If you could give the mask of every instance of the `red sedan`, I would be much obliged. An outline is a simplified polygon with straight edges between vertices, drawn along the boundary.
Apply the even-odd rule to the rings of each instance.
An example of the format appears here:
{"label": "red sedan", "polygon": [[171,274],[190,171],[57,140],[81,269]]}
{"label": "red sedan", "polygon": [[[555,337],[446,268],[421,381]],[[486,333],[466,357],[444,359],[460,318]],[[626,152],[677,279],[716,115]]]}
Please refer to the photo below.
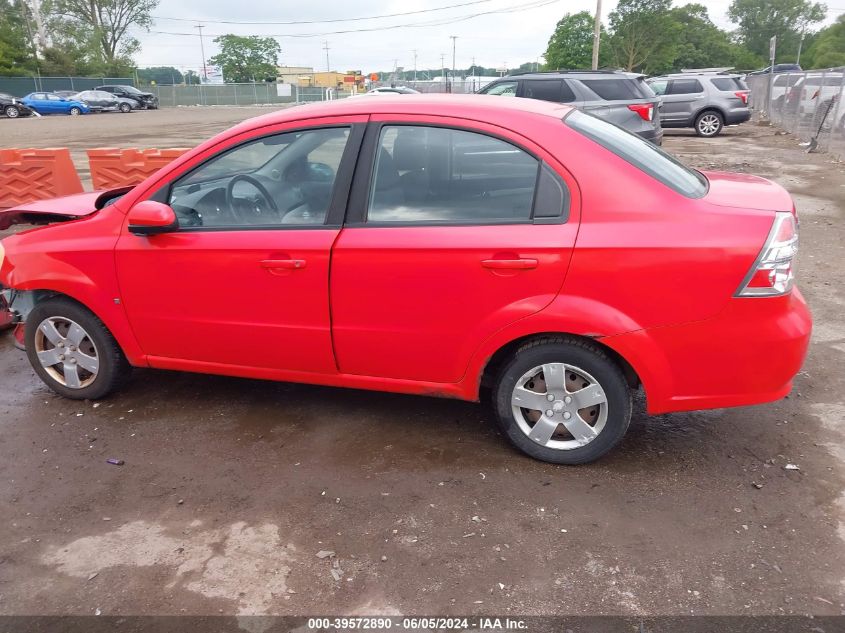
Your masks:
{"label": "red sedan", "polygon": [[375,100],[355,99],[288,109],[245,122],[209,140],[132,189],[74,196],[1,212],[0,226],[42,218],[52,225],[5,238],[0,277],[19,319],[26,319],[25,344],[33,369],[53,390],[69,398],[102,398],[138,366],[478,400],[489,395],[504,433],[519,449],[540,460],[578,464],[598,458],[619,442],[630,423],[632,390],[642,387],[649,413],[748,405],[786,396],[806,354],[812,317],[792,280],[798,221],[790,195],[779,185],[751,175],[693,171],[651,144],[597,118],[565,106],[535,100],[413,95]]}

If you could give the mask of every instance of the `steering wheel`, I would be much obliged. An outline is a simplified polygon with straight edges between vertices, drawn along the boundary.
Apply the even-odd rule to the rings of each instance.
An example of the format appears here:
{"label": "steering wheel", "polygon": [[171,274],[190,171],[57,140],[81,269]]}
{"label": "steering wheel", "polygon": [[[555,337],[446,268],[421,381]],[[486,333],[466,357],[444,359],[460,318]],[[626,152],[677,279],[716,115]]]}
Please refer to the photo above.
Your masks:
{"label": "steering wheel", "polygon": [[[258,179],[246,174],[237,174],[229,182],[226,189],[226,204],[228,208],[233,215],[238,215],[235,211],[235,204],[234,188],[237,183],[241,181],[246,182],[254,187],[266,201],[268,208],[278,216],[279,210],[274,200],[264,185]],[[255,214],[260,214],[260,209],[255,209]]]}

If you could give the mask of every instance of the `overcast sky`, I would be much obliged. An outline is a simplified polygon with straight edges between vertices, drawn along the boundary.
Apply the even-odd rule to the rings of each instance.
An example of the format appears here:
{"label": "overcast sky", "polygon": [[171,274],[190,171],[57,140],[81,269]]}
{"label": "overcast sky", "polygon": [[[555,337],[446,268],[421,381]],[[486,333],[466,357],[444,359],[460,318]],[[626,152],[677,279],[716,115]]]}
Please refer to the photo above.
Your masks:
{"label": "overcast sky", "polygon": [[[567,12],[595,11],[595,0],[367,0],[292,2],[257,0],[242,3],[229,0],[162,0],[154,13],[155,23],[150,33],[136,32],[143,45],[135,61],[141,66],[170,65],[184,70],[200,68],[202,58],[196,24],[202,21],[206,59],[217,52],[214,36],[224,34],[274,36],[282,47],[280,64],[310,66],[318,70],[326,69],[324,42],[328,40],[330,68],[341,71],[356,69],[366,72],[393,69],[394,63],[409,70],[414,68],[414,48],[417,52],[417,68],[440,68],[441,54],[446,54],[446,67],[452,66],[452,35],[456,35],[456,68],[467,68],[473,61],[482,66],[513,68],[526,61],[536,61],[542,54],[557,21]],[[354,21],[288,25],[266,22],[338,20],[433,9],[457,4],[466,6],[395,17]],[[712,20],[722,28],[732,28],[725,12],[731,0],[705,0]],[[845,10],[845,0],[832,0],[826,22],[831,22]],[[616,0],[603,0],[603,21],[616,5]],[[215,23],[215,21],[261,22],[255,25]],[[354,29],[371,29],[355,33],[329,33]],[[386,28],[398,25],[417,25],[398,28]],[[688,3],[676,0],[676,5]]]}

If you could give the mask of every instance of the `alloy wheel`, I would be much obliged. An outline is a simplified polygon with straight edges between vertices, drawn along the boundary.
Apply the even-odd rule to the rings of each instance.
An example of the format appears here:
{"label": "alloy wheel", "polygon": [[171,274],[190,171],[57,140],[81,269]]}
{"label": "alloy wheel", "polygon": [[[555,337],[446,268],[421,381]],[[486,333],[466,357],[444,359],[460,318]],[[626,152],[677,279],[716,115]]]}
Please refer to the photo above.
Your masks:
{"label": "alloy wheel", "polygon": [[19,116],[19,112],[17,108],[13,106],[9,106],[5,109],[5,113],[8,118],[16,118]]}
{"label": "alloy wheel", "polygon": [[77,322],[65,317],[49,317],[41,322],[36,330],[34,342],[37,358],[41,365],[57,383],[71,389],[80,389],[89,385],[96,379],[100,366],[98,351],[90,335]]}
{"label": "alloy wheel", "polygon": [[720,121],[718,116],[714,114],[704,114],[699,120],[698,127],[701,134],[705,136],[711,136],[717,133],[720,127]]}
{"label": "alloy wheel", "polygon": [[533,441],[547,448],[559,450],[570,450],[584,446],[595,440],[605,427],[608,415],[608,400],[604,390],[595,378],[579,367],[562,363],[548,363],[533,368],[521,376],[514,387],[511,398],[511,404],[514,417],[521,431]]}

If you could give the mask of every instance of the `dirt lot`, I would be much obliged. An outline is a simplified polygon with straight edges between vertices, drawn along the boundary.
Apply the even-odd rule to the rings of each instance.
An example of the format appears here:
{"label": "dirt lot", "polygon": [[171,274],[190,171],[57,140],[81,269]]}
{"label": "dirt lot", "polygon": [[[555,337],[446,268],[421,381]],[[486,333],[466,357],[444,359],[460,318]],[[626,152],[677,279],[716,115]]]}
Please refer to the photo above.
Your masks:
{"label": "dirt lot", "polygon": [[[792,191],[802,217],[800,283],[817,319],[810,355],[790,398],[762,407],[649,417],[638,411],[623,445],[598,464],[573,468],[550,466],[518,455],[500,438],[483,406],[453,401],[165,372],[137,371],[129,388],[99,405],[61,400],[41,385],[7,335],[0,343],[0,614],[263,614],[374,613],[383,614],[509,613],[530,614],[845,614],[845,442],[842,432],[845,415],[845,283],[841,273],[845,235],[845,169],[822,155],[805,155],[793,137],[747,124],[711,141],[671,132],[665,147],[698,167],[745,171],[773,178]],[[0,122],[4,145],[71,146],[75,150],[97,146],[184,147],[254,113],[256,109],[188,109],[67,119]],[[341,580],[333,579],[331,558],[318,558],[319,550],[336,551]],[[109,457],[126,460],[123,466],[107,465]]]}

